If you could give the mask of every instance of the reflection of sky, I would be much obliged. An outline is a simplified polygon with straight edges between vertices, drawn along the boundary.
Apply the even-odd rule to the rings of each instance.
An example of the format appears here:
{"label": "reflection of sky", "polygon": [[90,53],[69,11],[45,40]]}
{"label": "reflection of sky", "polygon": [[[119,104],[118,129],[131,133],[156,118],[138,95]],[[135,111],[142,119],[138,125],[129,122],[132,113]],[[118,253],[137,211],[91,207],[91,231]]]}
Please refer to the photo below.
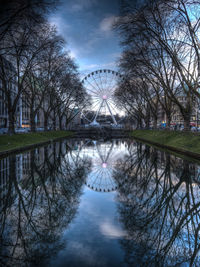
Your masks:
{"label": "reflection of sky", "polygon": [[87,188],[85,188],[79,208],[79,211],[73,223],[66,231],[63,237],[66,247],[59,254],[56,259],[52,262],[50,266],[119,266],[120,260],[121,262],[124,256],[124,252],[121,250],[119,240],[124,239],[125,233],[116,219],[116,214],[115,193],[101,193],[92,191]]}
{"label": "reflection of sky", "polygon": [[[126,234],[116,216],[117,212],[116,201],[115,203],[116,192],[105,192],[103,193],[94,191],[85,186],[83,194],[80,201],[78,212],[74,220],[64,233],[63,238],[66,247],[61,251],[59,253],[54,260],[52,260],[49,266],[59,266],[57,267],[68,266],[78,267],[85,266],[119,266],[119,263],[123,261],[124,254],[119,241],[125,238]],[[105,142],[91,141],[79,143],[78,147],[76,147],[75,155],[79,155],[79,159],[90,158],[94,164],[105,161],[113,167],[117,159],[125,154],[127,150],[124,143],[115,141],[112,142]],[[106,170],[107,166],[100,166]],[[92,170],[90,174],[94,173],[92,168]]]}
{"label": "reflection of sky", "polygon": [[81,73],[86,74],[97,69],[108,68],[115,69],[116,65],[115,61],[119,56],[121,52],[119,45],[119,40],[115,33],[112,30],[112,25],[119,13],[119,0],[68,0],[63,2],[57,11],[50,15],[49,19],[51,23],[56,25],[60,34],[62,35],[67,42],[66,49],[70,49],[72,55],[80,66]]}

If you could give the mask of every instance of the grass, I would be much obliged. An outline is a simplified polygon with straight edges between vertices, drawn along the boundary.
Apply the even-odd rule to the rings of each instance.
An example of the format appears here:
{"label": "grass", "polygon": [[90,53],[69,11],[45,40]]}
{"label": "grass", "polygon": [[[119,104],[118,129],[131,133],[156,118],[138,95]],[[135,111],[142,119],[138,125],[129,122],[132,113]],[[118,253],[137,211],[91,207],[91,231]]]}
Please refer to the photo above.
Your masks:
{"label": "grass", "polygon": [[16,134],[11,136],[7,135],[0,135],[0,152],[8,151],[17,149],[32,145],[38,144],[52,140],[59,138],[70,136],[72,135],[72,133],[68,131],[50,131],[46,132],[27,133],[23,134]]}
{"label": "grass", "polygon": [[167,131],[149,130],[133,130],[135,131],[131,132],[131,136],[141,138],[147,141],[154,142],[158,143],[158,144],[172,147],[178,149],[184,150],[195,153],[199,153],[200,155],[200,135],[195,134],[190,132],[188,133],[171,131]]}

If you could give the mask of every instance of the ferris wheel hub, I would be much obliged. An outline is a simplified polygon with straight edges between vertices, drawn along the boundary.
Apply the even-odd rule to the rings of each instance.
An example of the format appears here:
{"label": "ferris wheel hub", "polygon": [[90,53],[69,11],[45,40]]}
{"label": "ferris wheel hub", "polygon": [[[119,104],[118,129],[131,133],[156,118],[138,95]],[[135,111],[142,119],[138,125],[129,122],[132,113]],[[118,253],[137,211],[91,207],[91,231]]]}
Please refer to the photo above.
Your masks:
{"label": "ferris wheel hub", "polygon": [[107,95],[103,95],[102,98],[104,100],[108,99],[107,98]]}
{"label": "ferris wheel hub", "polygon": [[103,164],[102,162],[102,167],[105,168],[107,168],[107,163],[105,161]]}

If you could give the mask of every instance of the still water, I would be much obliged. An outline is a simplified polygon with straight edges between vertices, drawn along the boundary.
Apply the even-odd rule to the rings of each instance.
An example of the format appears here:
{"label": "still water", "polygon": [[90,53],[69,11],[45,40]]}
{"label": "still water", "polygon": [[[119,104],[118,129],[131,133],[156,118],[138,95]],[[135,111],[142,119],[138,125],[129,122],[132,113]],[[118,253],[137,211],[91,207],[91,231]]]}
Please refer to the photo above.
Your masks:
{"label": "still water", "polygon": [[66,140],[35,149],[24,153],[10,156],[0,161],[0,266],[48,266],[52,267],[77,266],[171,266],[200,266],[200,165],[181,159],[176,156],[164,153],[153,148],[131,140],[94,141],[86,140]]}

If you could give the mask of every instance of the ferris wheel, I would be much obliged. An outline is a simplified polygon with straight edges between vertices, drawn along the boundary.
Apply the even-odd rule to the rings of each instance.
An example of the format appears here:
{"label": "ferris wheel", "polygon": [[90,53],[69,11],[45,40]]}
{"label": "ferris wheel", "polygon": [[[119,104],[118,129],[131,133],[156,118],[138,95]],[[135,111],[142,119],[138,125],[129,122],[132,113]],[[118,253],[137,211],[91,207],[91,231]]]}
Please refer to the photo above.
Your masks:
{"label": "ferris wheel", "polygon": [[89,96],[90,106],[89,110],[85,109],[82,113],[83,118],[85,118],[87,122],[91,125],[95,126],[100,124],[102,120],[110,117],[111,121],[115,126],[119,123],[116,118],[120,111],[116,103],[115,95],[114,95],[119,79],[122,79],[122,76],[117,72],[112,70],[106,69],[100,69],[102,70],[97,70],[87,75],[82,81],[83,84]]}
{"label": "ferris wheel", "polygon": [[[78,145],[76,140],[74,141],[70,152],[69,150],[68,156],[70,164],[69,163],[69,168],[72,168],[80,164],[84,164],[85,170],[87,172],[87,176],[85,181],[85,185],[90,189],[94,191],[101,192],[109,192],[117,190],[117,184],[115,180],[114,176],[117,160],[121,158],[124,154],[126,150],[125,148],[125,144],[120,143],[120,150],[119,145],[117,141],[115,140],[105,142],[92,140],[91,139],[82,141]],[[64,165],[65,170],[67,165]]]}
{"label": "ferris wheel", "polygon": [[114,146],[114,142],[99,143],[93,140],[94,144],[95,154],[93,154],[92,161],[92,168],[86,180],[86,185],[91,189],[95,191],[102,192],[108,192],[115,191],[117,188],[116,183],[113,177],[113,173],[115,166],[115,161],[118,155],[115,151]]}

